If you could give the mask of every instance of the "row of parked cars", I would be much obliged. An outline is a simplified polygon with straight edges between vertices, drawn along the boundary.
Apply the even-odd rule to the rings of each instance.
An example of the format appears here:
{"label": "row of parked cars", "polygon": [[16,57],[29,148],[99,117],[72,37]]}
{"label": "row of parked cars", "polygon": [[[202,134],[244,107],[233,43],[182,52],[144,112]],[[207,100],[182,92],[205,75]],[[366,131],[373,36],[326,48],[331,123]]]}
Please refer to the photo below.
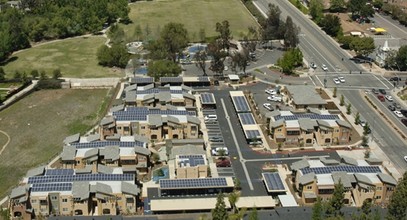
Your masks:
{"label": "row of parked cars", "polygon": [[387,101],[389,103],[387,107],[391,111],[399,118],[402,118],[401,121],[406,127],[407,125],[407,119],[406,119],[402,117],[407,117],[407,110],[401,109],[401,105],[396,102],[394,102],[394,100],[392,96],[390,95],[385,95],[387,94],[385,90],[383,89],[372,89],[372,92],[377,95],[377,97],[381,102],[385,102]]}
{"label": "row of parked cars", "polygon": [[[272,89],[270,88],[265,90],[265,92],[271,96],[269,96],[267,98],[268,101],[277,102],[282,102],[282,96],[280,95],[278,95],[278,93],[276,89]],[[264,102],[263,107],[270,111],[274,111],[274,109],[271,103],[265,103]]]}

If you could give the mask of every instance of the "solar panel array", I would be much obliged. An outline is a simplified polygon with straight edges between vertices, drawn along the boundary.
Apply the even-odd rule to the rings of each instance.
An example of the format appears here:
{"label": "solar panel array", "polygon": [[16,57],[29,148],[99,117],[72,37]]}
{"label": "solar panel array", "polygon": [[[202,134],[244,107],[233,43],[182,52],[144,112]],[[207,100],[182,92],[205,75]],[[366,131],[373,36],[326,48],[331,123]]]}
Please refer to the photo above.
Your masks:
{"label": "solar panel array", "polygon": [[152,83],[154,82],[154,78],[150,77],[136,77],[132,79],[132,82],[137,83]]}
{"label": "solar panel array", "polygon": [[313,172],[316,174],[329,174],[329,173],[341,171],[349,173],[381,173],[380,167],[376,166],[329,166],[327,167],[322,167],[306,168],[300,169],[304,175]]}
{"label": "solar panel array", "polygon": [[201,82],[209,82],[209,77],[200,76],[199,78],[198,76],[198,81]]}
{"label": "solar panel array", "polygon": [[235,108],[237,112],[237,113],[246,112],[250,112],[250,109],[245,97],[243,96],[233,96],[233,100]]}
{"label": "solar panel array", "polygon": [[276,172],[266,172],[268,173],[263,173],[264,179],[266,185],[269,190],[285,190],[285,188],[281,179],[280,175]]}
{"label": "solar panel array", "polygon": [[337,115],[327,115],[309,114],[296,114],[292,115],[288,115],[284,116],[278,115],[280,116],[275,116],[274,118],[276,121],[282,119],[287,120],[285,121],[293,120],[297,120],[300,118],[305,118],[323,120],[335,120],[339,119],[339,116]]}
{"label": "solar panel array", "polygon": [[260,134],[259,130],[245,130],[246,138],[249,139],[253,139],[260,138]]}
{"label": "solar panel array", "polygon": [[179,159],[183,161],[183,162],[180,163],[189,163],[191,167],[194,167],[199,165],[203,165],[205,164],[205,160],[203,156],[204,155],[178,155]]}
{"label": "solar panel array", "polygon": [[202,93],[201,95],[200,93],[201,99],[202,104],[215,104],[215,100],[213,94],[211,93]]}
{"label": "solar panel array", "polygon": [[55,175],[74,175],[74,170],[72,169],[47,169],[45,173],[46,176]]}
{"label": "solar panel array", "polygon": [[150,109],[150,114],[168,115],[188,115],[188,111],[184,110],[166,110],[154,109]]}
{"label": "solar panel array", "polygon": [[28,182],[28,184],[47,183],[58,183],[65,182],[86,181],[133,181],[135,177],[134,174],[103,174],[99,173],[97,174],[91,174],[69,175],[59,175],[43,176],[39,176],[29,177]]}
{"label": "solar panel array", "polygon": [[145,143],[143,142],[137,141],[131,142],[113,141],[93,141],[95,142],[83,143],[72,143],[70,144],[78,149],[83,148],[93,148],[110,146],[129,147],[144,147]]}
{"label": "solar panel array", "polygon": [[183,78],[181,77],[160,77],[160,82],[178,82],[182,83],[183,82]]}
{"label": "solar panel array", "polygon": [[201,178],[197,179],[161,179],[159,182],[161,190],[162,189],[176,189],[195,188],[207,188],[224,187],[228,186],[227,183],[226,178]]}
{"label": "solar panel array", "polygon": [[139,90],[138,89],[137,94],[156,94],[160,92],[164,92],[168,91],[172,94],[181,94],[185,91],[183,90],[172,90],[156,88],[151,88],[153,89],[143,90]]}
{"label": "solar panel array", "polygon": [[255,120],[252,113],[239,113],[238,115],[240,119],[240,122],[244,125],[252,125],[256,124]]}
{"label": "solar panel array", "polygon": [[58,183],[44,184],[40,183],[42,184],[33,184],[31,188],[31,192],[44,192],[61,191],[71,191],[72,189],[72,183]]}
{"label": "solar panel array", "polygon": [[196,116],[196,113],[192,111],[180,110],[168,110],[154,109],[142,108],[134,107],[130,107],[125,111],[121,111],[113,112],[113,116],[115,116],[117,121],[147,121],[147,116],[151,114],[166,115],[187,115]]}

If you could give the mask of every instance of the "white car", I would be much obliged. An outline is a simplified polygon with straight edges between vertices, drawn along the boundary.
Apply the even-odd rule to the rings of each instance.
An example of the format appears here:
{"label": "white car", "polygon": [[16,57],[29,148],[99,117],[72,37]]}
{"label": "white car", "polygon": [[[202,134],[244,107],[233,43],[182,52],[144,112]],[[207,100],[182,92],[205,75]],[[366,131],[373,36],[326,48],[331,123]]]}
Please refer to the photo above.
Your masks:
{"label": "white car", "polygon": [[263,107],[270,111],[273,111],[274,109],[270,103],[265,103],[264,102]]}
{"label": "white car", "polygon": [[390,102],[394,101],[393,100],[392,96],[388,95],[384,97]]}
{"label": "white car", "polygon": [[269,96],[267,99],[267,100],[277,102],[281,102],[282,101],[282,97],[281,96],[277,96],[273,95],[274,96]]}
{"label": "white car", "polygon": [[336,84],[340,84],[341,83],[339,79],[337,78],[333,78],[334,83]]}
{"label": "white car", "polygon": [[325,64],[321,64],[323,65],[321,66],[324,71],[328,71],[328,69],[326,65]]}
{"label": "white car", "polygon": [[403,114],[399,111],[395,110],[397,111],[393,111],[393,112],[397,117],[402,118],[403,118]]}
{"label": "white car", "polygon": [[220,153],[222,151],[223,151],[223,155],[229,155],[228,149],[225,147],[216,147],[218,148],[213,148],[211,152],[213,156],[221,156]]}
{"label": "white car", "polygon": [[272,95],[276,95],[277,94],[276,90],[272,89],[267,89],[264,91],[268,94]]}
{"label": "white car", "polygon": [[317,65],[316,64],[312,62],[310,65],[311,68],[316,69],[317,67]]}
{"label": "white car", "polygon": [[343,76],[339,76],[338,78],[341,83],[345,83],[345,78]]}
{"label": "white car", "polygon": [[404,156],[404,159],[407,163],[407,156]]}

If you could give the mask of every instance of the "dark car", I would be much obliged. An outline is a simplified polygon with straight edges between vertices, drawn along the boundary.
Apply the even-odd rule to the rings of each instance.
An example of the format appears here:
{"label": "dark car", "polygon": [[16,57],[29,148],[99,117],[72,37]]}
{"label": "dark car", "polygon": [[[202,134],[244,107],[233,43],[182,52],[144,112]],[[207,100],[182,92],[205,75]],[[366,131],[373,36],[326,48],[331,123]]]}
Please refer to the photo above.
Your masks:
{"label": "dark car", "polygon": [[384,95],[386,95],[386,91],[383,89],[379,89],[379,92]]}
{"label": "dark car", "polygon": [[403,116],[407,117],[407,110],[402,109],[401,111],[400,109],[401,114],[403,114]]}
{"label": "dark car", "polygon": [[393,102],[393,106],[397,109],[400,109],[401,107],[397,102]]}
{"label": "dark car", "polygon": [[377,97],[381,102],[385,102],[385,97],[382,95],[378,95]]}
{"label": "dark car", "polygon": [[399,77],[392,77],[388,80],[391,81],[400,81],[403,80]]}
{"label": "dark car", "polygon": [[390,111],[395,111],[396,109],[396,107],[392,105],[389,105],[388,108]]}
{"label": "dark car", "polygon": [[402,119],[401,121],[406,127],[407,125],[407,119]]}
{"label": "dark car", "polygon": [[372,89],[372,93],[377,94],[380,92],[376,89]]}
{"label": "dark car", "polygon": [[208,139],[210,140],[208,141],[215,142],[223,142],[223,138],[221,137],[212,137]]}

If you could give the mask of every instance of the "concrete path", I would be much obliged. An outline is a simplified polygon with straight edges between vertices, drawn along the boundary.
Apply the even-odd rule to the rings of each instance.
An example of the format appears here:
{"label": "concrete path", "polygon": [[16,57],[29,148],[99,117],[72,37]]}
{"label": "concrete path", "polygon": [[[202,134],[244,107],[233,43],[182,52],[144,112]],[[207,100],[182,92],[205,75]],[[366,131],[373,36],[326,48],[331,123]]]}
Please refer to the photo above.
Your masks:
{"label": "concrete path", "polygon": [[16,94],[4,101],[2,105],[0,107],[0,111],[7,107],[19,98],[27,93],[33,89],[34,89],[38,82],[38,80],[33,80],[31,85],[28,86]]}
{"label": "concrete path", "polygon": [[1,130],[0,129],[0,133],[4,134],[7,138],[8,140],[7,141],[3,146],[0,151],[0,155],[1,155],[11,140],[10,136],[5,132]]}

